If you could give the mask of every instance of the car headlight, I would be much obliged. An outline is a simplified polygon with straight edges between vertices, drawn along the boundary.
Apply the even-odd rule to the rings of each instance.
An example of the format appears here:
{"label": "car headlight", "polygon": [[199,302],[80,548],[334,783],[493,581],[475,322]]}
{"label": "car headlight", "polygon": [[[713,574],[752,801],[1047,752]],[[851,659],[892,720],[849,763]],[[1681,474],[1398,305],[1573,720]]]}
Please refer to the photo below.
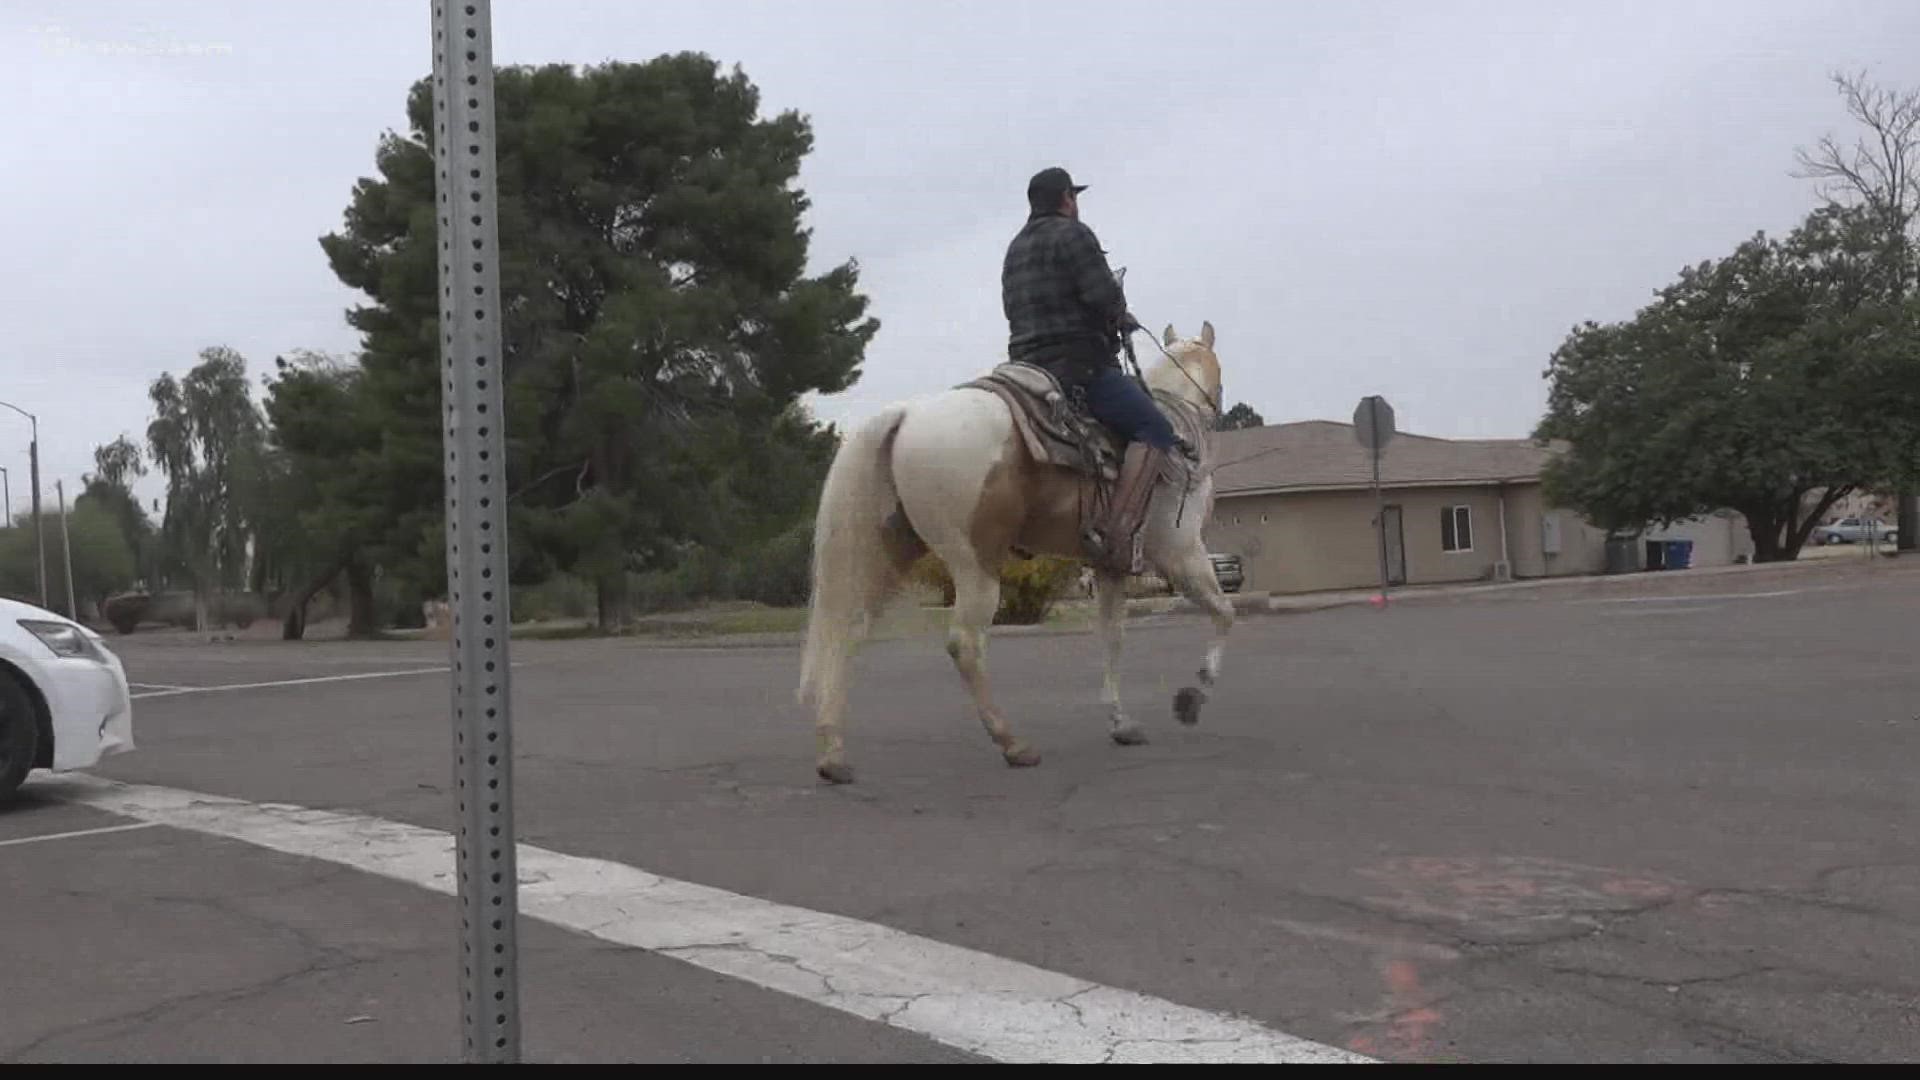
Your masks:
{"label": "car headlight", "polygon": [[59,657],[98,660],[102,659],[100,652],[82,629],[70,623],[30,620],[20,620],[19,624]]}

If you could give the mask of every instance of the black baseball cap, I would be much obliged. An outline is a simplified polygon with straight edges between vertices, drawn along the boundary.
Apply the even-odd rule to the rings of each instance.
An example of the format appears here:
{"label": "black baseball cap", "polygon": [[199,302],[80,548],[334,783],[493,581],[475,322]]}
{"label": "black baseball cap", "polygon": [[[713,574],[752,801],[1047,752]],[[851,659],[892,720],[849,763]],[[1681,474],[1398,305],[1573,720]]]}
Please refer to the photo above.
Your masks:
{"label": "black baseball cap", "polygon": [[1076,185],[1068,172],[1061,167],[1050,167],[1037,173],[1030,179],[1027,193],[1030,202],[1043,198],[1057,198],[1070,191],[1076,195],[1088,189],[1086,185]]}

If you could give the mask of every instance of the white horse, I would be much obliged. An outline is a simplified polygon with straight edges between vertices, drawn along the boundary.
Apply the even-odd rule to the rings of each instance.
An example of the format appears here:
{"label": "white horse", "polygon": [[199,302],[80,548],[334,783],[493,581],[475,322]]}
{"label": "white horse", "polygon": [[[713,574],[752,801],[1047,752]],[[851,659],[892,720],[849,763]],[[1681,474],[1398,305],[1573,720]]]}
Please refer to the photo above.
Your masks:
{"label": "white horse", "polygon": [[[819,776],[833,783],[851,782],[842,733],[851,651],[903,584],[912,565],[929,549],[945,563],[955,585],[955,599],[947,646],[986,731],[1011,766],[1038,765],[1040,754],[1015,734],[990,692],[985,665],[987,637],[1000,602],[999,571],[1015,550],[1079,559],[1084,475],[1036,460],[1017,430],[1010,406],[991,391],[957,387],[920,400],[889,405],[852,433],[839,449],[825,482],[814,535],[811,607],[801,668],[799,700],[815,707]],[[1204,688],[1216,682],[1235,613],[1219,586],[1201,536],[1214,499],[1209,468],[1193,469],[1191,490],[1158,480],[1141,529],[1145,561],[1212,617],[1214,633],[1198,678]],[[1195,340],[1182,340],[1167,326],[1162,359],[1142,373],[1164,411],[1199,429],[1203,445],[1218,414],[1222,379],[1210,322]],[[1125,603],[1124,576],[1097,574],[1099,626],[1105,653],[1104,703],[1109,707],[1111,739],[1122,746],[1144,743],[1146,734],[1121,706],[1118,674]],[[1175,695],[1175,715],[1185,724],[1196,724],[1206,691],[1188,686]]]}

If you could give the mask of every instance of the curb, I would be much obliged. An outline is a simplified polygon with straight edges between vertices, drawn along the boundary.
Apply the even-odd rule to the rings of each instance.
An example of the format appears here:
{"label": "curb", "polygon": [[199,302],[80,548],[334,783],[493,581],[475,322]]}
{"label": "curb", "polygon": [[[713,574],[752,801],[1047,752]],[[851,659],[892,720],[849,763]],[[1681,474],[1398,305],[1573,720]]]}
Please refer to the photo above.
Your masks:
{"label": "curb", "polygon": [[[1755,574],[1872,572],[1864,559],[1859,562],[1823,559],[1787,562],[1728,565],[1676,571],[1643,571],[1619,574],[1576,575],[1498,583],[1468,583],[1400,588],[1391,593],[1390,604],[1501,597],[1509,594],[1558,589],[1577,594],[1626,589],[1652,582],[1680,582]],[[1297,614],[1370,604],[1378,589],[1332,593],[1284,594],[1248,594],[1247,601],[1235,597],[1235,613],[1249,615]],[[1204,611],[1181,598],[1168,613],[1199,616]],[[1904,569],[1913,570],[1917,564],[1909,563]]]}

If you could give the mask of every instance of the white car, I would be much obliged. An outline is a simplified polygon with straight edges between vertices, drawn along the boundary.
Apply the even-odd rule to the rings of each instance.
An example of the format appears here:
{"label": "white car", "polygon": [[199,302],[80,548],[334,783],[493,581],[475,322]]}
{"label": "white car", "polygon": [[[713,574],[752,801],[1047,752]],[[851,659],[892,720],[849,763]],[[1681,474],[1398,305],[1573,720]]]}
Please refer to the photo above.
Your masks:
{"label": "white car", "polygon": [[90,767],[107,756],[133,750],[131,695],[123,665],[95,631],[33,605],[0,598],[0,804],[9,801],[33,769],[72,770]]}

